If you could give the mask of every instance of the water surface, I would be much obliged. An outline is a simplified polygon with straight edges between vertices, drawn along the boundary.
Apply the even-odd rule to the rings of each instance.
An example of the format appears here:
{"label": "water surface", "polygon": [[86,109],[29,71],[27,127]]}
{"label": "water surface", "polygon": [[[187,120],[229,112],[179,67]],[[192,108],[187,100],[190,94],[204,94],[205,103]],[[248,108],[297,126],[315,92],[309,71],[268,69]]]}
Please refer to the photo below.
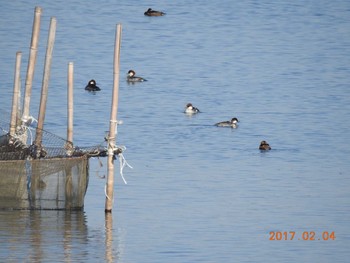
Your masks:
{"label": "water surface", "polygon": [[[41,35],[30,113],[37,115],[48,26],[51,15],[58,19],[45,128],[62,137],[66,137],[66,78],[68,61],[74,61],[75,144],[85,146],[101,143],[108,128],[113,78],[113,49],[116,23],[122,23],[121,75],[118,119],[124,122],[118,128],[118,144],[127,146],[124,156],[134,168],[123,170],[129,184],[124,185],[116,170],[115,201],[112,218],[104,218],[105,159],[101,168],[97,159],[91,160],[89,185],[83,212],[45,211],[0,211],[1,256],[8,261],[151,262],[346,262],[349,257],[350,181],[349,119],[350,115],[349,71],[350,37],[350,3],[346,1],[273,2],[243,1],[200,2],[177,1],[173,3],[154,1],[151,7],[168,13],[163,17],[145,17],[142,13],[150,7],[135,2],[106,0],[87,4],[80,1],[35,1],[31,3],[7,2],[0,10],[0,106],[9,110],[12,97],[15,51],[22,50],[22,88],[24,83],[30,41],[34,7],[39,4],[43,9]],[[129,86],[123,79],[130,68],[149,81]],[[297,232],[294,240],[269,241],[270,231]],[[235,116],[240,120],[238,130],[213,127],[216,122],[230,119]],[[85,92],[84,87],[93,77],[103,90],[94,95]],[[190,101],[203,112],[191,117],[183,114],[184,105]],[[273,149],[263,154],[257,149],[261,140],[267,140]],[[316,241],[302,241],[302,232],[316,232]],[[323,231],[335,232],[336,240],[322,241]]]}

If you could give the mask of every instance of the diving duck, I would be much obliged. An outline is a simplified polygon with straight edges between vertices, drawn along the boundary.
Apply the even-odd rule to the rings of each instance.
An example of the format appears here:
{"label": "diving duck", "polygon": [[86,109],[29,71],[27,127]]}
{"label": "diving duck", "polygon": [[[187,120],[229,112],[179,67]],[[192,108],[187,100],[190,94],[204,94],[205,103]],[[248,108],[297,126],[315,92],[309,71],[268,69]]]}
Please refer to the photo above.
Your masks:
{"label": "diving duck", "polygon": [[259,150],[265,151],[270,150],[271,150],[271,148],[269,144],[265,141],[261,141],[259,148]]}
{"label": "diving duck", "polygon": [[188,103],[185,108],[185,109],[184,113],[191,114],[195,114],[200,112],[200,110],[192,105],[191,103]]}
{"label": "diving duck", "polygon": [[90,80],[85,88],[85,90],[90,91],[99,91],[101,90],[97,85],[96,87],[96,82],[93,78],[92,80]]}
{"label": "diving duck", "polygon": [[146,16],[162,16],[166,14],[166,13],[159,11],[153,10],[150,8],[143,14]]}
{"label": "diving duck", "polygon": [[134,70],[129,70],[127,76],[127,81],[130,82],[140,82],[147,81],[147,80],[141,77],[135,76],[135,74],[136,74]]}
{"label": "diving duck", "polygon": [[238,126],[237,122],[238,123],[239,122],[237,118],[236,117],[232,118],[232,119],[228,121],[224,121],[216,123],[215,126],[222,127],[226,127],[237,128]]}

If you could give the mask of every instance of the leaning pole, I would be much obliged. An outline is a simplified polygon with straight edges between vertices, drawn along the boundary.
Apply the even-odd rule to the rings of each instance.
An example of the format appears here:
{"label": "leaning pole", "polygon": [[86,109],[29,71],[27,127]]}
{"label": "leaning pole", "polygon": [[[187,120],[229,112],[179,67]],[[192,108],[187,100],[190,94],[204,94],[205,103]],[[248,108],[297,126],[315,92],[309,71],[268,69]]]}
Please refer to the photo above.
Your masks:
{"label": "leaning pole", "polygon": [[108,139],[108,146],[107,173],[106,192],[105,209],[105,213],[111,213],[112,211],[114,195],[114,153],[116,142],[116,133],[117,117],[119,89],[119,74],[120,56],[121,34],[121,28],[122,30],[121,24],[117,24],[116,31],[115,41],[114,56],[113,79],[113,85],[112,104],[110,118],[110,123]]}

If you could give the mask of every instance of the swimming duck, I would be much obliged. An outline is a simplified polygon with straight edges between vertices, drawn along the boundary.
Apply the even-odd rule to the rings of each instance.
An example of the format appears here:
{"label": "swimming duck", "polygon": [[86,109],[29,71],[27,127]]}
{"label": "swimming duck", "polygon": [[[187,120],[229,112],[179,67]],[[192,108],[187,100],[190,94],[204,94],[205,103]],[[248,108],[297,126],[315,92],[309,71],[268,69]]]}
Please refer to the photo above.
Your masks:
{"label": "swimming duck", "polygon": [[129,70],[127,76],[127,81],[130,82],[140,82],[147,81],[147,80],[141,77],[135,76],[135,74],[136,74],[134,70]]}
{"label": "swimming duck", "polygon": [[238,123],[239,122],[237,118],[235,117],[233,118],[229,121],[223,121],[215,124],[215,126],[222,127],[226,127],[237,128],[238,126],[237,122]]}
{"label": "swimming duck", "polygon": [[191,114],[195,114],[200,112],[200,110],[192,105],[191,103],[188,103],[186,106],[184,113]]}
{"label": "swimming duck", "polygon": [[265,141],[261,141],[259,148],[259,149],[264,151],[267,150],[271,150],[271,148],[267,142]]}
{"label": "swimming duck", "polygon": [[150,7],[144,14],[144,15],[149,16],[162,16],[166,14],[166,13],[160,11],[152,10]]}
{"label": "swimming duck", "polygon": [[93,78],[92,80],[90,80],[85,88],[85,90],[90,91],[99,91],[101,90],[97,85],[96,87],[96,82]]}

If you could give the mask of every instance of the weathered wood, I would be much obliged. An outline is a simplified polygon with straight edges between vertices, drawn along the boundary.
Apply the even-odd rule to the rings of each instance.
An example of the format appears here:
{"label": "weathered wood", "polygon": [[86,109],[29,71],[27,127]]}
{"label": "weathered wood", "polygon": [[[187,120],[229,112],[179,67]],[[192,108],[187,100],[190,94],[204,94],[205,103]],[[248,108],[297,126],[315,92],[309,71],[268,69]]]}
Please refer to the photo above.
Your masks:
{"label": "weathered wood", "polygon": [[27,71],[25,83],[25,93],[24,98],[23,115],[23,119],[27,119],[29,117],[30,97],[31,99],[32,84],[33,80],[36,61],[37,55],[38,46],[40,29],[40,23],[42,10],[41,7],[36,7],[35,12],[33,24],[32,35],[31,43],[30,52]]}
{"label": "weathered wood", "polygon": [[42,82],[42,86],[40,103],[38,119],[38,123],[36,132],[35,145],[39,147],[41,146],[42,138],[42,131],[44,123],[45,116],[48,91],[48,87],[49,83],[51,67],[52,60],[52,56],[54,44],[55,39],[56,27],[57,22],[55,17],[52,17],[50,22],[50,26],[48,39],[47,46],[45,61],[43,78]]}
{"label": "weathered wood", "polygon": [[116,143],[116,137],[115,139],[116,134],[117,116],[118,105],[119,89],[119,74],[120,56],[121,36],[121,32],[122,28],[121,24],[117,24],[116,30],[114,54],[113,83],[112,108],[111,106],[110,123],[108,141],[108,150],[107,171],[108,169],[107,175],[105,208],[105,212],[112,212],[113,203],[114,187],[114,151]]}
{"label": "weathered wood", "polygon": [[74,78],[74,66],[73,62],[69,62],[68,67],[68,84],[67,101],[68,99],[67,108],[68,117],[67,120],[67,141],[72,142],[73,142],[73,98]]}
{"label": "weathered wood", "polygon": [[14,87],[12,105],[11,121],[10,126],[10,136],[14,136],[16,131],[16,127],[18,115],[19,96],[20,92],[20,72],[21,64],[22,52],[17,52],[16,55],[15,73],[14,82]]}

